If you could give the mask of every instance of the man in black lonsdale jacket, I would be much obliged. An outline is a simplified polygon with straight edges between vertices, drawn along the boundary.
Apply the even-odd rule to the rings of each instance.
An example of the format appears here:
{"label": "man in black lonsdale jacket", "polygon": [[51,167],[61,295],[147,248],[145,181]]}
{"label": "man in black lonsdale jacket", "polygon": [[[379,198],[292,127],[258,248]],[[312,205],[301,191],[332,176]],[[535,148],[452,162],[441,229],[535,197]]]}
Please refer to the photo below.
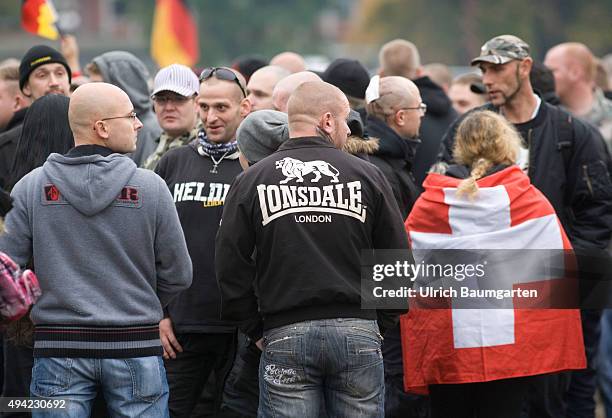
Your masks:
{"label": "man in black lonsdale jacket", "polygon": [[[472,61],[472,65],[478,65],[483,72],[483,81],[491,102],[475,110],[495,110],[506,117],[520,133],[524,141],[523,155],[519,163],[529,176],[533,184],[543,193],[553,206],[574,248],[579,254],[578,262],[581,269],[587,264],[596,264],[587,257],[579,257],[586,252],[600,254],[608,247],[612,228],[612,185],[609,172],[610,160],[602,137],[595,129],[579,119],[571,117],[566,111],[545,102],[534,93],[529,77],[533,61],[529,54],[529,45],[513,35],[500,35],[486,42],[481,49],[481,54]],[[595,376],[594,369],[599,332],[599,312],[595,310],[581,310],[587,362],[587,370],[572,372],[569,393],[564,393],[569,374],[542,377],[539,385],[530,392],[531,402],[530,418],[566,416],[594,417]],[[443,141],[440,154],[443,161],[450,162],[457,128],[463,118],[459,118],[449,129]]]}
{"label": "man in black lonsdale jacket", "polygon": [[[263,350],[260,366],[260,415],[265,416],[292,416],[317,417],[323,396],[329,416],[360,416],[382,417],[384,413],[384,387],[380,329],[392,326],[396,318],[390,312],[361,309],[360,286],[360,254],[362,249],[379,248],[407,249],[408,245],[398,208],[389,185],[378,168],[340,150],[350,132],[345,120],[350,110],[348,101],[339,89],[323,82],[306,82],[292,94],[288,105],[290,139],[273,154],[251,167],[236,179],[228,194],[216,246],[216,267],[221,296],[222,318],[250,323],[244,329]],[[256,262],[251,260],[256,250]]]}

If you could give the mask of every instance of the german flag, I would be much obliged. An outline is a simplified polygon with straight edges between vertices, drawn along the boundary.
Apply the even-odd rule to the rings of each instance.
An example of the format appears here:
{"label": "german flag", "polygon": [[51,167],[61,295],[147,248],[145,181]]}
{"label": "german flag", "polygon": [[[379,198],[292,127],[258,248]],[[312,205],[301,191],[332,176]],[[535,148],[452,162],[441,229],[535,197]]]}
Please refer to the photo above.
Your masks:
{"label": "german flag", "polygon": [[155,9],[151,42],[151,55],[160,67],[164,67],[174,63],[178,63],[188,66],[194,66],[197,62],[199,58],[199,49],[197,28],[194,20],[184,0],[157,0]]}
{"label": "german flag", "polygon": [[59,35],[56,25],[57,19],[57,14],[52,4],[49,0],[23,0],[22,5],[22,26],[26,31],[45,38],[56,40]]}

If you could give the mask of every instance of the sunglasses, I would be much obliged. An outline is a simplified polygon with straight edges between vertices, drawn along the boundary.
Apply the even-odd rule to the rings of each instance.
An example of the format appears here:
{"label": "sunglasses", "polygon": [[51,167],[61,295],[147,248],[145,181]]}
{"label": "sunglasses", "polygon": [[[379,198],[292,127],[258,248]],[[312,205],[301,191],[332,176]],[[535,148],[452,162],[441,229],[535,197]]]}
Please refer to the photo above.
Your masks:
{"label": "sunglasses", "polygon": [[245,98],[247,97],[246,91],[241,84],[240,81],[234,72],[226,68],[220,67],[209,67],[204,69],[199,77],[199,81],[202,82],[210,78],[214,75],[218,80],[232,81],[236,83],[239,87],[242,93]]}

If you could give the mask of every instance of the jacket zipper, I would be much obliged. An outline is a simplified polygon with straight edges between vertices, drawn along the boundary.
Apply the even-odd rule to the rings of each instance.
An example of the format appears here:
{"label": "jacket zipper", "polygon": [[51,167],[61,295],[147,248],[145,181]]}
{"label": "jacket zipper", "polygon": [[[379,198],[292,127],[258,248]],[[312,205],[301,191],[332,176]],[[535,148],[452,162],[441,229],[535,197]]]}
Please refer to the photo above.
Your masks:
{"label": "jacket zipper", "polygon": [[527,173],[528,177],[531,177],[533,170],[534,165],[532,149],[532,128],[528,129],[527,142],[528,148],[527,146],[528,156],[528,168]]}
{"label": "jacket zipper", "polygon": [[592,184],[590,178],[588,174],[588,169],[587,165],[583,165],[582,168],[583,168],[583,172],[584,178],[587,184],[587,186],[591,195],[592,197],[593,195],[593,189]]}

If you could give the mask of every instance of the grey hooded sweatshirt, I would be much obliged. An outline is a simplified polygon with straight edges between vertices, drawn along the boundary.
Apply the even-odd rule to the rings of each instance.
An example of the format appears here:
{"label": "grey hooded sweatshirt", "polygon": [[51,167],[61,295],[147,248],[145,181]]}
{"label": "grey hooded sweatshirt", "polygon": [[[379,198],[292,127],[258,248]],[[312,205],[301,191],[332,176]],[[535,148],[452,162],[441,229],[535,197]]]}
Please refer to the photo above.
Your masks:
{"label": "grey hooded sweatshirt", "polygon": [[152,109],[152,104],[150,96],[149,82],[150,74],[143,62],[131,53],[124,51],[111,51],[95,57],[92,61],[99,69],[105,82],[115,85],[127,93],[143,126],[138,133],[137,150],[129,156],[135,161],[137,166],[141,166],[147,157],[154,152],[157,146],[156,140],[163,132]]}
{"label": "grey hooded sweatshirt", "polygon": [[157,325],[163,316],[162,310],[176,294],[190,286],[192,277],[192,266],[173,200],[164,181],[151,171],[137,168],[133,161],[104,147],[87,145],[74,148],[67,155],[51,154],[43,166],[34,170],[17,183],[11,193],[15,205],[6,218],[6,233],[0,237],[0,250],[6,252],[21,266],[32,260],[43,292],[39,302],[32,308],[31,317],[36,327],[34,353],[38,357],[99,357],[103,358],[136,357],[162,354]]}

